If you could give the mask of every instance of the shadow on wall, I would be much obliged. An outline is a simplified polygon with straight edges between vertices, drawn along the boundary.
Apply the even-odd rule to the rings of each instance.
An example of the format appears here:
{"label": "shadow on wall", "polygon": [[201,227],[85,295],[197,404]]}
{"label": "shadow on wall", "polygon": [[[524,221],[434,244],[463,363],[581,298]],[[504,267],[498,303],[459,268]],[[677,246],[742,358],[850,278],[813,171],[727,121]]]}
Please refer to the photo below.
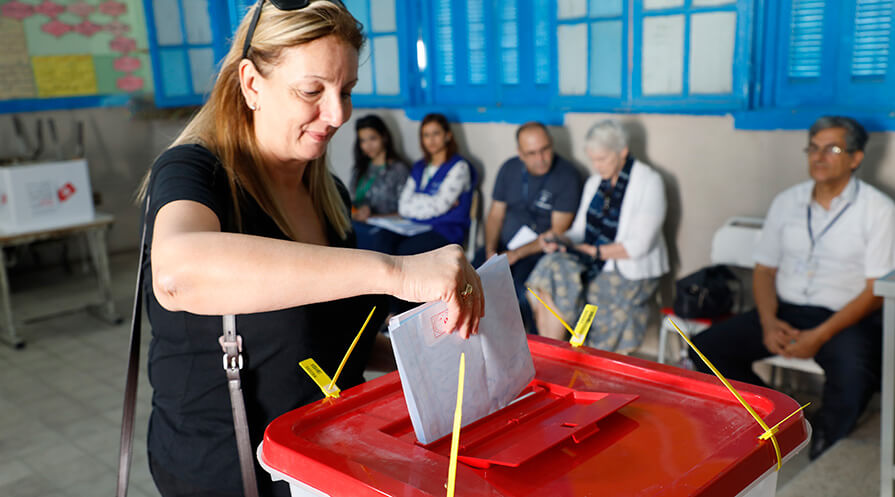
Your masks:
{"label": "shadow on wall", "polygon": [[882,171],[884,167],[883,159],[886,155],[888,142],[884,133],[872,133],[865,149],[865,157],[856,174],[859,178],[879,189],[891,198],[895,199],[895,189],[886,186],[886,182],[882,180]]}
{"label": "shadow on wall", "polygon": [[[476,232],[471,234],[472,239],[476,249],[484,245],[484,223],[482,222],[484,217],[484,207],[482,187],[484,183],[486,172],[480,157],[473,155],[466,139],[465,128],[451,124],[451,130],[458,146],[459,152],[467,161],[471,168],[475,169],[476,175],[476,183],[473,188],[478,194],[479,201],[472,207],[476,210],[470,213],[472,218],[477,221],[477,227]],[[455,123],[461,122],[456,117],[450,114],[446,114],[450,122]]]}
{"label": "shadow on wall", "polygon": [[680,229],[682,213],[679,182],[675,176],[647,155],[647,142],[646,129],[640,121],[634,120],[627,120],[622,123],[628,134],[629,153],[639,160],[652,167],[661,175],[665,189],[667,208],[663,229],[663,234],[668,247],[670,267],[670,272],[661,279],[659,290],[659,303],[664,306],[671,305],[673,284],[680,266],[680,257],[676,242]]}
{"label": "shadow on wall", "polygon": [[[390,113],[373,113],[371,112],[359,117],[359,119],[368,115],[375,115],[384,121],[392,137],[394,147],[397,153],[407,166],[411,167],[416,160],[407,156],[400,125],[395,118],[394,114]],[[356,127],[352,126],[353,140],[352,138],[352,148],[356,140]]]}

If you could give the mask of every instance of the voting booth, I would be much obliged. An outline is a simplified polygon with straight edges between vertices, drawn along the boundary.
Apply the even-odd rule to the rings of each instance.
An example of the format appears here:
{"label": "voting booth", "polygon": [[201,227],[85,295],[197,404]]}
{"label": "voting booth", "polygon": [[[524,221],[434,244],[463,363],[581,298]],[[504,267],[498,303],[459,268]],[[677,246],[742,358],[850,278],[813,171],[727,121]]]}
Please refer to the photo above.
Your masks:
{"label": "voting booth", "polygon": [[[527,337],[536,373],[520,400],[462,428],[455,489],[458,496],[586,495],[613,496],[653,495],[672,496],[774,496],[777,488],[777,458],[772,441],[758,438],[764,431],[717,378],[652,362],[533,336]],[[293,496],[444,496],[449,464],[450,435],[424,446],[414,434],[397,371],[343,392],[339,398],[328,398],[284,414],[269,425],[256,456],[274,480],[289,482]],[[774,390],[735,382],[737,389],[771,427],[799,408],[794,400]],[[798,452],[810,439],[810,427],[800,411],[782,423],[776,435],[783,461]]]}

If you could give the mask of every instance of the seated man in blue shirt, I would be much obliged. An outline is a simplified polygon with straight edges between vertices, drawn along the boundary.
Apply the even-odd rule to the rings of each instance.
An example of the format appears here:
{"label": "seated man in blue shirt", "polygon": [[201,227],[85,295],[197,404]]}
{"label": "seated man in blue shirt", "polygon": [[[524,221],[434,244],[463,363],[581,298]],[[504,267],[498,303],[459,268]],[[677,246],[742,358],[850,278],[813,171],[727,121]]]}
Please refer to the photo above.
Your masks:
{"label": "seated man in blue shirt", "polygon": [[[773,355],[814,359],[825,371],[822,405],[812,419],[813,432],[809,455],[812,460],[853,429],[872,395],[879,387],[881,364],[881,299],[872,295],[873,282],[895,268],[895,203],[883,193],[852,175],[863,159],[868,135],[859,123],[846,117],[822,117],[812,125],[806,150],[811,181],[800,183],[779,194],[770,206],[754,258],[753,288],[757,309],[719,323],[693,338],[696,346],[729,378],[756,384],[763,383],[752,370],[752,362]],[[709,371],[691,349],[690,356],[700,370]]]}
{"label": "seated man in blue shirt", "polygon": [[564,233],[571,225],[577,209],[581,192],[581,177],[572,164],[554,153],[552,140],[545,126],[538,122],[529,122],[519,127],[516,133],[518,156],[507,160],[501,167],[495,182],[492,197],[492,203],[485,223],[485,254],[487,258],[499,253],[506,253],[511,269],[525,324],[532,331],[531,311],[525,296],[524,282],[542,255],[537,236],[549,231],[558,234]]}

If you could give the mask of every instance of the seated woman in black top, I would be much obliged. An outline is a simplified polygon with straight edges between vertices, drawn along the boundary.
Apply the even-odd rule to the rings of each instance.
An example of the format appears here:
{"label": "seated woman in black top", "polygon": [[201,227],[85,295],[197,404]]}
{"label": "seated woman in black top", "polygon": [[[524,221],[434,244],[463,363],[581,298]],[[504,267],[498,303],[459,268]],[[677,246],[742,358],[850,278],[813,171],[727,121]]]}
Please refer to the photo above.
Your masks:
{"label": "seated woman in black top", "polygon": [[375,114],[371,114],[356,120],[356,139],[354,147],[354,161],[352,172],[351,186],[353,195],[352,204],[352,226],[357,238],[357,248],[376,249],[376,236],[382,230],[366,222],[373,216],[398,216],[398,200],[409,174],[409,168],[397,153],[392,136],[383,120]]}
{"label": "seated woman in black top", "polygon": [[[350,92],[357,79],[358,51],[364,41],[357,23],[340,3],[318,0],[299,10],[281,11],[271,2],[258,2],[261,13],[252,37],[247,15],[240,26],[207,103],[155,163],[143,188],[148,203],[146,281],[147,307],[153,335],[149,353],[149,376],[154,391],[148,443],[150,469],[162,495],[242,495],[242,487],[225,374],[221,366],[221,314],[238,314],[236,326],[244,341],[243,385],[253,447],[260,443],[265,426],[275,417],[320,397],[319,389],[300,370],[298,362],[312,356],[325,371],[333,371],[374,303],[369,295],[386,294],[413,301],[445,300],[449,307],[451,328],[457,327],[464,337],[475,330],[484,308],[480,281],[456,245],[417,256],[397,257],[353,249],[347,192],[325,168],[325,151],[330,138],[351,114]],[[360,382],[370,342],[355,351],[339,383],[344,388]],[[258,477],[262,495],[289,495],[288,486]]]}

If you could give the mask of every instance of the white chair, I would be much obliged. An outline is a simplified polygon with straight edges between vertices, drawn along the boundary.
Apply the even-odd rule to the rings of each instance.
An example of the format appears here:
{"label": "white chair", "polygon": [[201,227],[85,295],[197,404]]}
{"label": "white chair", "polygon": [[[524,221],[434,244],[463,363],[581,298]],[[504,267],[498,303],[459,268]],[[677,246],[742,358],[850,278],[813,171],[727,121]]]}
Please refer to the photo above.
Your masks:
{"label": "white chair", "polygon": [[467,234],[465,252],[467,258],[470,262],[474,260],[476,254],[478,230],[479,226],[478,216],[479,194],[478,190],[473,189],[470,206],[470,225]]}
{"label": "white chair", "polygon": [[[712,264],[724,264],[735,267],[752,269],[753,265],[752,257],[763,225],[763,218],[731,217],[715,233],[713,237],[710,257]],[[668,333],[677,334],[674,328],[668,320],[672,318],[685,334],[692,336],[706,329],[713,323],[713,319],[686,319],[676,316],[671,308],[663,308],[661,313],[665,316],[660,327],[658,362],[665,363]],[[771,385],[776,383],[777,372],[779,368],[789,369],[823,375],[823,369],[812,359],[801,359],[773,356],[760,361],[772,366]],[[678,346],[678,362],[687,358],[687,346],[679,341],[675,341]]]}

